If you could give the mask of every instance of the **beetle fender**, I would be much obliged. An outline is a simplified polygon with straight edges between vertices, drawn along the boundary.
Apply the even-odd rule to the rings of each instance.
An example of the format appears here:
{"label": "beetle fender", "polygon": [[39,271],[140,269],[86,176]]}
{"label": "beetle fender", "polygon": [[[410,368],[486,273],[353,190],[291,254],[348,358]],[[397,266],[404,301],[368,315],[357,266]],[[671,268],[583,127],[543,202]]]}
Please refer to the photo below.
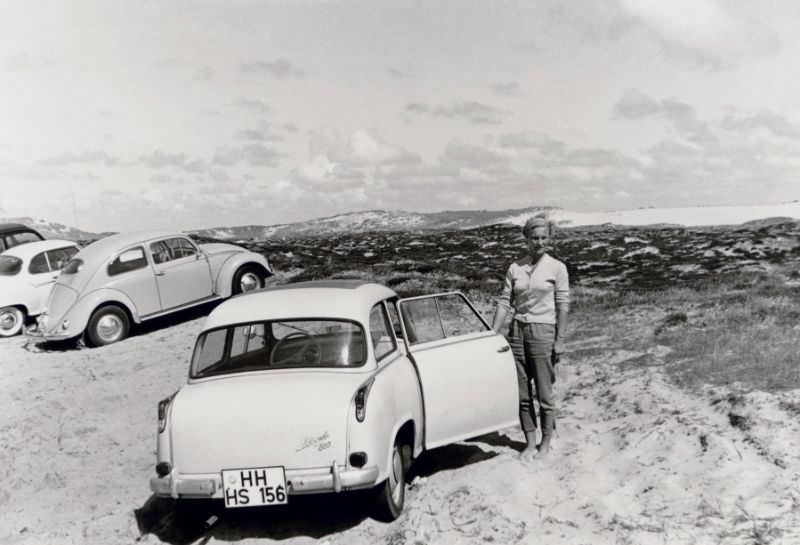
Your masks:
{"label": "beetle fender", "polygon": [[126,310],[131,317],[133,322],[140,323],[141,319],[135,305],[129,297],[119,290],[105,288],[89,292],[77,300],[59,321],[68,320],[70,326],[66,329],[61,329],[59,324],[53,323],[48,325],[51,333],[73,337],[81,335],[87,326],[93,312],[101,306],[108,304],[114,304]]}
{"label": "beetle fender", "polygon": [[219,269],[215,282],[215,293],[224,298],[232,296],[232,283],[234,275],[239,268],[246,265],[252,265],[261,269],[265,278],[274,274],[265,256],[248,251],[235,253],[226,259]]}

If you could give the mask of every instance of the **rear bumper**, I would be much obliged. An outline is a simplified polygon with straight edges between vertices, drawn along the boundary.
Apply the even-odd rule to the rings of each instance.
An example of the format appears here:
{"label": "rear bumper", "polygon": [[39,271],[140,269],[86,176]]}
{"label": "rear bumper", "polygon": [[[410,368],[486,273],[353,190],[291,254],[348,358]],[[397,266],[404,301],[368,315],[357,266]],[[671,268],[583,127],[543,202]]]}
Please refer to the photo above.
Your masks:
{"label": "rear bumper", "polygon": [[74,337],[74,335],[63,334],[59,334],[47,333],[39,328],[38,323],[28,328],[25,332],[26,336],[38,341],[56,341],[65,340]]}
{"label": "rear bumper", "polygon": [[[331,467],[299,469],[289,469],[285,471],[288,493],[292,495],[347,491],[375,486],[379,471],[377,466],[355,469],[341,469],[335,462]],[[180,475],[174,469],[171,474],[164,477],[154,477],[150,479],[150,489],[157,496],[177,498],[223,498],[222,489],[221,474],[198,474]]]}

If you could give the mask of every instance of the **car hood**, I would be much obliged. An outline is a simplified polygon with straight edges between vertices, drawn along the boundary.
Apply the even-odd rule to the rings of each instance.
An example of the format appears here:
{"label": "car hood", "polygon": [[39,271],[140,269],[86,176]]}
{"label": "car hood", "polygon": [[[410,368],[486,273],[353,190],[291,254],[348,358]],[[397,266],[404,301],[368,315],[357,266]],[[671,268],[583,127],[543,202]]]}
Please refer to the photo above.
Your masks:
{"label": "car hood", "polygon": [[206,244],[201,244],[200,247],[209,255],[215,255],[227,253],[240,253],[246,251],[242,247],[231,244],[223,243],[208,243]]}
{"label": "car hood", "polygon": [[283,466],[287,468],[329,467],[333,461],[344,465],[347,454],[347,428],[351,413],[353,396],[368,374],[336,371],[305,370],[292,372],[274,371],[221,378],[189,384],[180,391],[173,400],[170,419],[173,465],[181,473],[217,473],[223,469],[269,466]]}

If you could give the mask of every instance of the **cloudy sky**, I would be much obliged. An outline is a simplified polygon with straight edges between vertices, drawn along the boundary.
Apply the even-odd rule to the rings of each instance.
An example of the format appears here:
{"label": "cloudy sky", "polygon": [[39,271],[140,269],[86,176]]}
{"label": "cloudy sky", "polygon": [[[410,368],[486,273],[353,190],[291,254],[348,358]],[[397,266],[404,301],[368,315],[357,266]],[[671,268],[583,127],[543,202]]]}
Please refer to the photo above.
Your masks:
{"label": "cloudy sky", "polygon": [[187,229],[224,225],[275,224],[368,209],[414,210],[500,209],[549,204],[580,212],[666,206],[771,204],[800,199],[800,4],[794,0],[611,0],[429,1],[375,0],[19,1],[0,6],[0,217],[30,216],[97,231],[157,227]]}

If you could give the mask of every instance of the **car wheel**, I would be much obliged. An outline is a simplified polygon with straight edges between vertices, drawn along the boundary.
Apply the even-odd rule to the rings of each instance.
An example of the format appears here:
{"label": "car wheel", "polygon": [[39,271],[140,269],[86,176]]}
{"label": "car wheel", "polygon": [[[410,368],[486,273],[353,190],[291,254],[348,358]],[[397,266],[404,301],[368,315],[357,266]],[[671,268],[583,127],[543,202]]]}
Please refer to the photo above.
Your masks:
{"label": "car wheel", "polygon": [[237,294],[252,291],[264,287],[264,279],[259,269],[253,266],[246,265],[239,268],[234,275],[232,286],[232,293]]}
{"label": "car wheel", "polygon": [[86,330],[86,335],[91,346],[103,346],[117,342],[127,337],[130,325],[128,316],[124,310],[116,306],[105,306],[96,310],[92,315]]}
{"label": "car wheel", "polygon": [[403,511],[405,499],[406,472],[410,455],[410,447],[402,443],[398,437],[393,446],[388,478],[376,488],[377,493],[374,516],[379,520],[390,522],[398,518]]}
{"label": "car wheel", "polygon": [[25,312],[18,308],[9,306],[7,307],[0,308],[0,337],[9,337],[18,334],[23,328],[25,321]]}

